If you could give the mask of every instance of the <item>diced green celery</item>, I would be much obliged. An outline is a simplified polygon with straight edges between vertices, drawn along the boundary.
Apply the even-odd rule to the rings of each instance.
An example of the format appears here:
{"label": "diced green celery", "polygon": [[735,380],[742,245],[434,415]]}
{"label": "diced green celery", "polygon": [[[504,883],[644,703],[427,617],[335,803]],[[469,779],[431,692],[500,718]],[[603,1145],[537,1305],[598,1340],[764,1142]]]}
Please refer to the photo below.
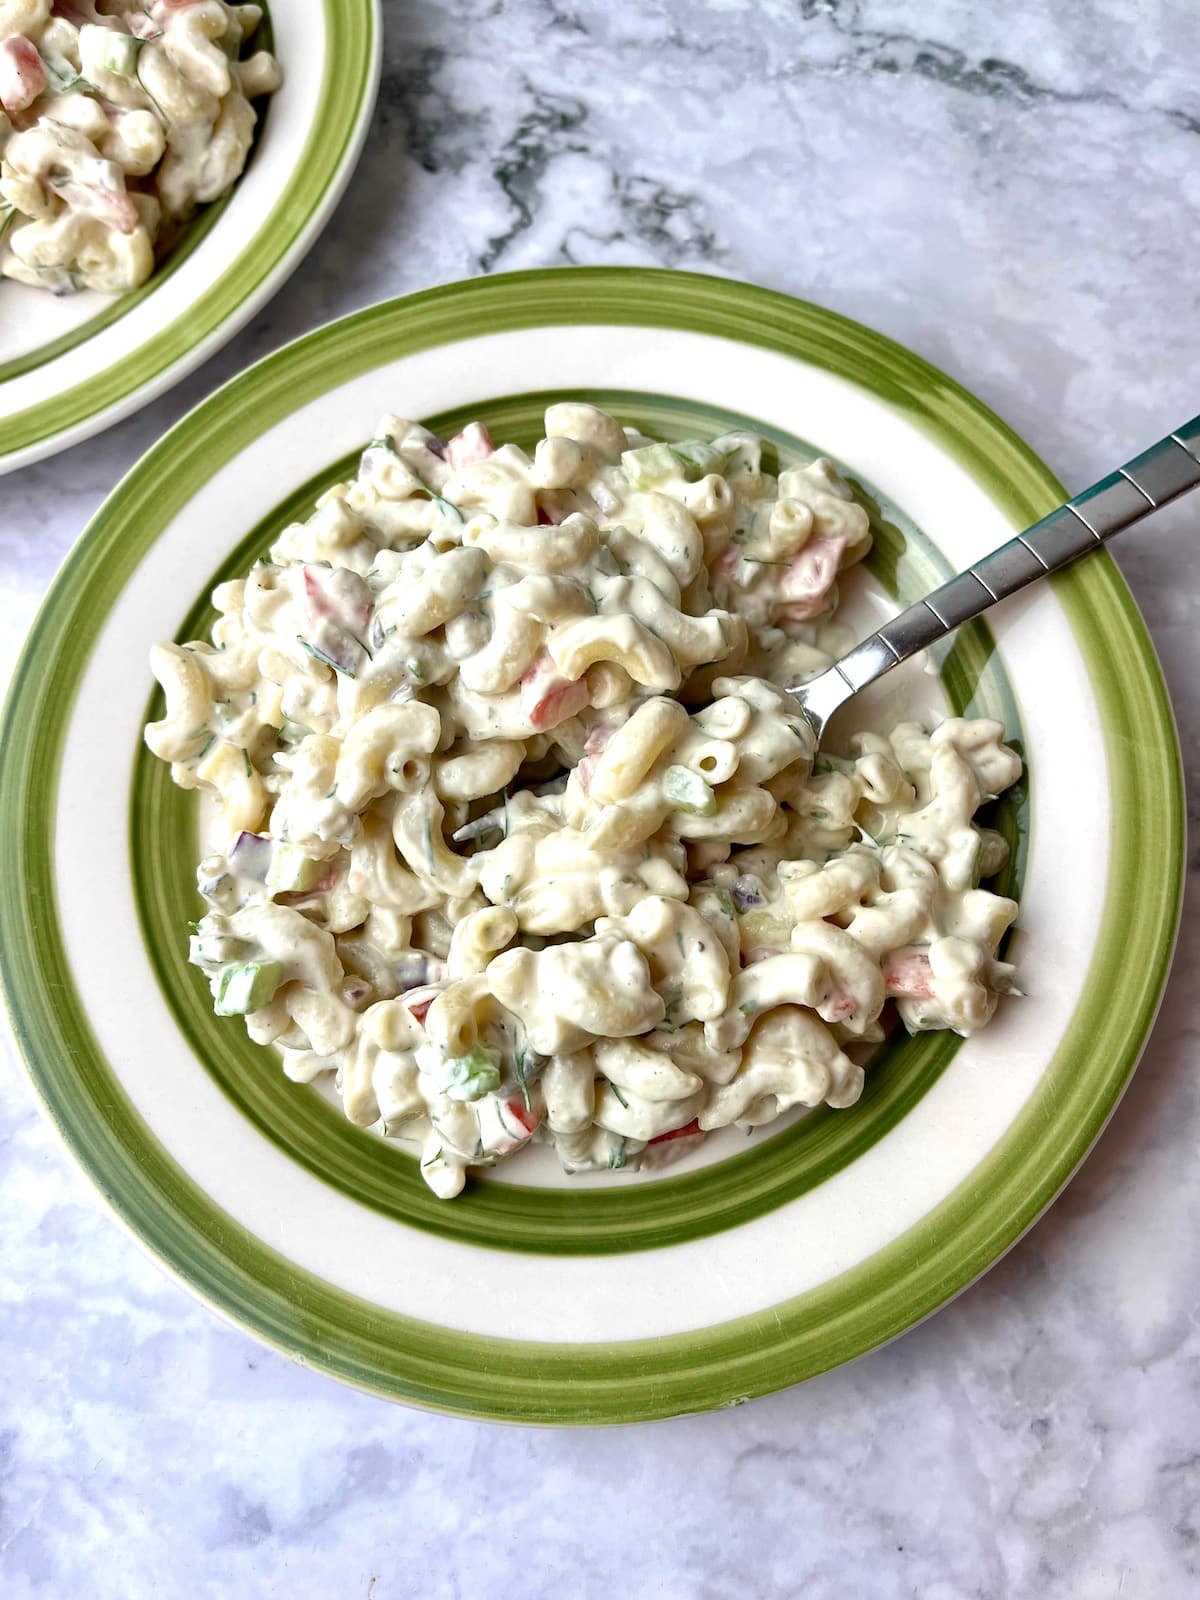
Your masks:
{"label": "diced green celery", "polygon": [[671,447],[664,443],[656,443],[642,448],[626,451],[621,455],[621,463],[632,487],[636,489],[643,489],[678,473],[680,464]]}
{"label": "diced green celery", "polygon": [[302,892],[312,889],[323,875],[324,863],[308,858],[297,845],[277,840],[274,846],[266,877],[267,887],[274,892]]}
{"label": "diced green celery", "polygon": [[452,503],[426,486],[425,492],[430,500],[437,506],[442,515],[455,525],[462,525],[465,519],[461,511]]}
{"label": "diced green celery", "polygon": [[448,1058],[444,1061],[441,1076],[443,1090],[449,1099],[459,1101],[475,1101],[498,1088],[502,1079],[494,1059],[480,1045],[474,1045],[465,1055],[455,1058]]}
{"label": "diced green celery", "polygon": [[248,1014],[270,1003],[283,978],[283,969],[277,961],[241,963],[229,966],[221,974],[214,1006],[215,1013],[223,1016]]}
{"label": "diced green celery", "polygon": [[674,765],[667,768],[663,778],[663,794],[674,809],[695,815],[706,816],[714,814],[717,808],[716,796],[708,783],[695,772],[681,765]]}
{"label": "diced green celery", "polygon": [[728,458],[728,453],[714,444],[698,439],[692,439],[673,444],[671,449],[684,465],[686,478],[694,482],[710,473],[720,473],[724,471]]}
{"label": "diced green celery", "polygon": [[126,77],[136,77],[139,55],[145,41],[132,35],[109,31],[104,39],[100,56],[100,65],[113,74]]}

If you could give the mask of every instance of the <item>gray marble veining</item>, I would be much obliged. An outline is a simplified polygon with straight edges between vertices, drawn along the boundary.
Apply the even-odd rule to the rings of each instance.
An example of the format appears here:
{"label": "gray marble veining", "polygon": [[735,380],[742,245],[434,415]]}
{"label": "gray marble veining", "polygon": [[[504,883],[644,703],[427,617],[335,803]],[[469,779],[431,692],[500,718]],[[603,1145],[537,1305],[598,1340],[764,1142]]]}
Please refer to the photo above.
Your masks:
{"label": "gray marble veining", "polygon": [[[853,1367],[733,1413],[610,1433],[529,1432],[435,1419],[385,1406],[292,1366],[221,1323],[162,1275],[102,1212],[38,1115],[15,1067],[0,1074],[3,1384],[0,1388],[0,1590],[6,1597],[323,1596],[449,1600],[478,1591],[526,1597],[872,1597],[1173,1600],[1200,1591],[1200,1020],[1193,983],[1200,919],[1191,894],[1174,979],[1145,1060],[1100,1144],[1064,1198],[1004,1262],[939,1317]],[[247,362],[324,319],[399,291],[482,271],[565,262],[645,262],[733,274],[816,299],[905,341],[983,395],[1077,488],[1200,409],[1200,320],[1193,248],[1200,228],[1200,9],[1184,0],[983,6],[968,0],[455,0],[416,6],[388,0],[384,92],[363,163],[328,231],[299,272],[240,339],[177,390],[99,439],[0,482],[0,674],[6,675],[53,570],[106,490],[171,421]],[[1197,506],[1185,503],[1123,540],[1116,553],[1149,620],[1171,683],[1193,780],[1199,731]]]}

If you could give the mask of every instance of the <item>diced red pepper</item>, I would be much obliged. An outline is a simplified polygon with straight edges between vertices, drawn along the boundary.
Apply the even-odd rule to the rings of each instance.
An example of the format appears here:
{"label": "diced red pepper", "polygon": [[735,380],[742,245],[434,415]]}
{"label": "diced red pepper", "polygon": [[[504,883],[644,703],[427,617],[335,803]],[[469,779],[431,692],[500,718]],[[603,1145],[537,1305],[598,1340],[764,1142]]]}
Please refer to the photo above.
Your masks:
{"label": "diced red pepper", "polygon": [[125,235],[132,234],[139,225],[140,217],[133,200],[128,194],[70,181],[50,181],[47,186],[74,212],[80,215],[94,217]]}
{"label": "diced red pepper", "polygon": [[889,955],[884,963],[883,972],[888,994],[900,998],[927,999],[933,997],[933,977],[929,955],[926,951],[915,948],[897,950]]}
{"label": "diced red pepper", "polygon": [[540,1124],[540,1115],[531,1108],[527,1108],[522,1098],[503,1101],[504,1110],[508,1117],[522,1129],[527,1136],[531,1136]]}
{"label": "diced red pepper", "polygon": [[452,469],[458,471],[463,467],[487,459],[493,453],[494,447],[486,426],[479,422],[473,422],[447,442],[445,458]]}
{"label": "diced red pepper", "polygon": [[520,707],[523,718],[534,730],[541,731],[555,727],[584,709],[590,702],[590,692],[585,679],[569,680],[561,676],[547,652],[542,650],[520,681]]}
{"label": "diced red pepper", "polygon": [[855,1001],[851,995],[844,993],[839,993],[830,997],[829,1001],[822,1007],[821,1014],[824,1020],[831,1023],[842,1022],[852,1014],[855,1009]]}
{"label": "diced red pepper", "polygon": [[819,614],[824,607],[829,591],[837,576],[841,555],[845,545],[844,536],[812,538],[792,559],[780,582],[779,592],[787,616],[793,620],[806,620]]}
{"label": "diced red pepper", "polygon": [[416,1021],[423,1025],[430,1006],[441,992],[441,986],[428,986],[410,990],[401,996],[402,1002],[410,1011]]}
{"label": "diced red pepper", "polygon": [[6,111],[15,112],[27,109],[47,87],[47,79],[41,56],[31,41],[21,35],[14,35],[0,42],[0,103]]}
{"label": "diced red pepper", "polygon": [[670,1130],[649,1140],[649,1145],[656,1145],[682,1138],[692,1137],[701,1134],[698,1119],[694,1119],[686,1125],[676,1129]]}

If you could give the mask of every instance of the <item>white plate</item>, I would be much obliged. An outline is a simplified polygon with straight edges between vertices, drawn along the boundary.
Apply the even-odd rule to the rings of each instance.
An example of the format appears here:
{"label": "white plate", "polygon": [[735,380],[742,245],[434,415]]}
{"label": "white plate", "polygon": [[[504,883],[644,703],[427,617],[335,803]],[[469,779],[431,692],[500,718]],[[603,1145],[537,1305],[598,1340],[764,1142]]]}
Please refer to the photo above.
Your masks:
{"label": "white plate", "polygon": [[284,87],[269,100],[246,172],[229,197],[203,210],[144,288],[122,297],[88,292],[62,298],[0,279],[0,474],[40,459],[101,430],[170,387],[231,338],[290,276],[328,219],[354,168],[368,127],[378,86],[382,29],[376,0],[291,0],[271,13],[274,52],[282,65]]}
{"label": "white plate", "polygon": [[186,964],[186,919],[194,915],[195,812],[139,740],[151,702],[145,652],[160,636],[197,637],[214,580],[238,573],[347,466],[384,410],[420,417],[444,433],[480,413],[497,439],[537,437],[544,404],[570,394],[594,400],[648,431],[678,437],[740,425],[763,430],[784,456],[829,452],[876,502],[877,546],[858,598],[865,616],[895,609],[1042,515],[1062,494],[1038,459],[976,401],[907,351],[817,308],[722,280],[630,269],[569,269],[454,284],[349,316],[270,357],[202,404],[136,467],[101,510],[56,583],[19,668],[5,725],[0,791],[0,935],[13,1022],[37,1089],[73,1149],[121,1216],[175,1272],[218,1307],[300,1359],[386,1395],[475,1415],[557,1422],[630,1420],[731,1403],[809,1375],[888,1339],[944,1302],[1012,1244],[1065,1182],[1109,1115],[1139,1054],[1164,982],[1178,914],[1182,837],[1178,749],[1155,657],[1128,591],[1103,553],[1025,594],[936,653],[937,679],[880,685],[889,715],[933,702],[1002,718],[1026,755],[1030,781],[1001,817],[1017,845],[1012,871],[1023,909],[1013,949],[1028,998],[1004,1003],[993,1027],[968,1042],[937,1034],[889,1046],[870,1070],[863,1102],[745,1140],[726,1134],[669,1171],[571,1180],[531,1156],[448,1204],[425,1191],[410,1155],[353,1127],[212,1012],[203,978]]}

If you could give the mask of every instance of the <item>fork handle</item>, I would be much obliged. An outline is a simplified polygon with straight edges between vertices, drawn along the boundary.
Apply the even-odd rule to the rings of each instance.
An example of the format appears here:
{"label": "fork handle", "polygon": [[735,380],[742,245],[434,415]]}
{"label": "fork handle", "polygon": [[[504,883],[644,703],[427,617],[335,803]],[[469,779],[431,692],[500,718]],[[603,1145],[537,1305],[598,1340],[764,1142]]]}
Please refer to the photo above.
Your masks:
{"label": "fork handle", "polygon": [[854,692],[1012,593],[1088,553],[1151,512],[1200,485],[1200,415],[1078,495],[886,623],[835,664],[839,673]]}

